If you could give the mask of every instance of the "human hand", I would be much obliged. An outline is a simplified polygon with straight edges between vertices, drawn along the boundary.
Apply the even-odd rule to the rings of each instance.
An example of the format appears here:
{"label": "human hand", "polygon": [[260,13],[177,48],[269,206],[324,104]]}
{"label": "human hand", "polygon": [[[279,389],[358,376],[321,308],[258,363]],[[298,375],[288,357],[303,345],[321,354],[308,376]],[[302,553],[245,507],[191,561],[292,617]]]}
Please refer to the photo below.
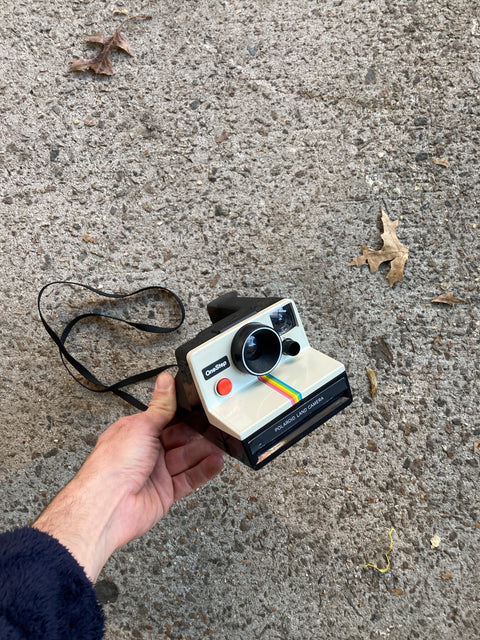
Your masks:
{"label": "human hand", "polygon": [[167,426],[174,416],[176,407],[174,380],[170,374],[162,373],[157,379],[152,400],[147,411],[122,418],[109,427],[99,438],[94,449],[74,478],[58,495],[36,521],[33,526],[57,538],[72,554],[84,568],[89,578],[95,582],[103,566],[114,550],[145,533],[163,517],[173,503],[207,482],[220,472],[223,466],[223,451],[184,423]]}

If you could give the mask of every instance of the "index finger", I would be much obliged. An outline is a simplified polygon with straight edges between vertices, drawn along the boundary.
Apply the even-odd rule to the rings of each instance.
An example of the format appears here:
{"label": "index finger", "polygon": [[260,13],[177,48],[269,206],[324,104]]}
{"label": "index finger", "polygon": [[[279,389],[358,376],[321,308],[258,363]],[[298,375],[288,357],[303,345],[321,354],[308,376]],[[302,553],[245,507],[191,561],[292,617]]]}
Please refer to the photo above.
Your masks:
{"label": "index finger", "polygon": [[183,422],[179,422],[168,426],[161,432],[159,437],[164,448],[168,450],[182,446],[193,440],[199,439],[203,437],[197,430]]}

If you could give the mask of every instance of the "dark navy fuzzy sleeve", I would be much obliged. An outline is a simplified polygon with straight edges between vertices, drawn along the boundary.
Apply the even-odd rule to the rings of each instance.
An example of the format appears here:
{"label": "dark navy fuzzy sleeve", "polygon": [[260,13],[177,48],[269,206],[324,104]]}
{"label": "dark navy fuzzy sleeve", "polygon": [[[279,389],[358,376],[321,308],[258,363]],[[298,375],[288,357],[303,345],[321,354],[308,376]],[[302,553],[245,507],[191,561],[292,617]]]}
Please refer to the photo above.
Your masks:
{"label": "dark navy fuzzy sleeve", "polygon": [[51,536],[33,528],[25,528],[0,534],[0,640],[98,640],[103,637],[104,614],[96,598],[94,589],[82,568],[64,546]]}

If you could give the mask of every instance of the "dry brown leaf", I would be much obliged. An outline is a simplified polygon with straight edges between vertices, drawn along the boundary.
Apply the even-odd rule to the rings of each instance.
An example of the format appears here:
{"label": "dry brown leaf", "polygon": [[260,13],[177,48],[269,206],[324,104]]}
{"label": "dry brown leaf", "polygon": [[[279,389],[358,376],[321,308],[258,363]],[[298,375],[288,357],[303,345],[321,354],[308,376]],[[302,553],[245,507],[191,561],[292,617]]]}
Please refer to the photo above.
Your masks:
{"label": "dry brown leaf", "polygon": [[432,160],[433,164],[441,166],[445,168],[448,168],[449,164],[447,159],[445,158],[433,158]]}
{"label": "dry brown leaf", "polygon": [[215,141],[218,145],[219,144],[225,141],[229,138],[229,136],[226,130],[223,130],[223,132],[215,137]]}
{"label": "dry brown leaf", "polygon": [[453,576],[451,572],[448,572],[441,575],[441,578],[445,580],[449,580],[453,579]]}
{"label": "dry brown leaf", "polygon": [[98,243],[98,241],[97,237],[90,236],[87,232],[82,238],[84,242],[90,243],[94,243],[94,244]]}
{"label": "dry brown leaf", "polygon": [[473,446],[473,453],[475,454],[477,450],[480,443],[480,441],[474,441]]}
{"label": "dry brown leaf", "polygon": [[397,588],[393,588],[392,591],[393,594],[396,595],[403,595],[406,593],[401,589]]}
{"label": "dry brown leaf", "polygon": [[110,75],[114,74],[113,66],[110,57],[111,49],[118,49],[133,57],[133,52],[129,44],[119,31],[129,21],[135,19],[151,19],[150,15],[136,15],[126,19],[115,32],[113,36],[109,38],[100,33],[85,37],[85,41],[91,43],[100,45],[103,49],[98,56],[86,59],[74,59],[70,60],[70,71],[84,71],[91,70],[97,74]]}
{"label": "dry brown leaf", "polygon": [[378,375],[376,370],[374,370],[367,366],[366,370],[370,383],[371,391],[370,389],[372,399],[376,397],[378,388],[377,379]]}
{"label": "dry brown leaf", "polygon": [[453,292],[447,292],[449,293],[444,293],[431,300],[430,302],[435,303],[433,302],[447,304],[451,306],[452,306],[459,303],[464,303],[465,301],[461,299],[454,297]]}
{"label": "dry brown leaf", "polygon": [[382,210],[382,220],[384,231],[381,235],[383,242],[383,247],[379,250],[374,250],[365,245],[362,245],[362,255],[354,258],[347,266],[360,266],[368,264],[371,273],[375,273],[382,262],[390,262],[390,269],[387,278],[391,288],[395,282],[403,280],[403,269],[408,257],[408,247],[402,244],[397,237],[396,232],[399,221],[391,221],[385,211]]}

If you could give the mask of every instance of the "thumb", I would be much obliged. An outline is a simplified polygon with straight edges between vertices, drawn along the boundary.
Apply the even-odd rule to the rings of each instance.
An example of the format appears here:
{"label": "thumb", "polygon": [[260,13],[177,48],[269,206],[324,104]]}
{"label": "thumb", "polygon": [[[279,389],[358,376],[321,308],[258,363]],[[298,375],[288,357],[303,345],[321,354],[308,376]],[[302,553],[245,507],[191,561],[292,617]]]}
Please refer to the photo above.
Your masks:
{"label": "thumb", "polygon": [[176,398],[174,380],[173,376],[166,372],[162,372],[157,378],[152,398],[146,413],[150,417],[156,421],[159,427],[165,427],[172,419],[176,410]]}

